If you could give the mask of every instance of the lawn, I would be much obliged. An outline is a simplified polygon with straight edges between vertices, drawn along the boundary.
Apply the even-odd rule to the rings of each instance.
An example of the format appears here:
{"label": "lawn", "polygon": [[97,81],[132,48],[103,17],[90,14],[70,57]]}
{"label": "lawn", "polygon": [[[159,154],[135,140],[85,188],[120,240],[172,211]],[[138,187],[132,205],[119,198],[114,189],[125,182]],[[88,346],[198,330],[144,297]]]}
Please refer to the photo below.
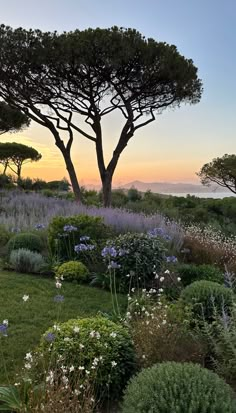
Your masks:
{"label": "lawn", "polygon": [[[14,272],[0,272],[0,325],[4,319],[8,319],[9,323],[8,333],[7,337],[0,336],[0,385],[8,382],[4,371],[7,370],[9,378],[13,379],[16,373],[22,368],[26,352],[33,350],[38,343],[41,336],[48,327],[59,321],[65,321],[72,318],[92,316],[96,315],[99,311],[107,313],[112,311],[111,296],[109,292],[99,289],[67,282],[63,282],[62,290],[56,290],[54,279],[37,276],[13,273]],[[54,296],[60,294],[64,296],[64,302],[60,303],[54,302]],[[118,296],[121,307],[125,308],[126,298],[122,296]],[[29,295],[28,301],[24,302],[22,296]],[[6,370],[4,367],[5,362]]]}

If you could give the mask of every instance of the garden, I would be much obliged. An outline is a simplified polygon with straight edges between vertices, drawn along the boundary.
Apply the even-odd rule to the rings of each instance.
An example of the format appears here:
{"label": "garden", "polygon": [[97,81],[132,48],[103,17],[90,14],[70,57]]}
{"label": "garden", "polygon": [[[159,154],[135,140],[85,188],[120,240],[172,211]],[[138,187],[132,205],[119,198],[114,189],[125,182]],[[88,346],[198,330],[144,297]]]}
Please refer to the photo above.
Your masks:
{"label": "garden", "polygon": [[184,225],[157,213],[147,215],[122,209],[81,205],[75,201],[44,196],[38,193],[1,190],[0,231],[0,255],[1,259],[0,282],[0,411],[19,412],[138,413],[211,413],[236,413],[236,301],[235,297],[236,239],[208,226]]}

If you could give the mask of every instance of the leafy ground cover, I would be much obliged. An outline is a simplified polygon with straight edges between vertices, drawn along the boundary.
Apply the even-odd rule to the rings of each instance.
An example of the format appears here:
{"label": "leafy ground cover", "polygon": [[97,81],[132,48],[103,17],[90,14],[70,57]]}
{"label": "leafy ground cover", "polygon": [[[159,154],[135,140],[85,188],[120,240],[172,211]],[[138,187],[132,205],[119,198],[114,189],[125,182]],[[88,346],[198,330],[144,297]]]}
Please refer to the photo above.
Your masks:
{"label": "leafy ground cover", "polygon": [[[0,336],[0,350],[5,357],[0,357],[0,384],[7,384],[7,380],[5,371],[7,370],[9,379],[13,379],[14,375],[20,370],[24,363],[25,354],[36,347],[42,334],[57,321],[66,321],[72,318],[93,316],[100,312],[108,313],[112,311],[112,306],[110,293],[100,289],[64,282],[62,290],[56,290],[54,280],[44,277],[13,273],[14,272],[0,272],[0,320],[8,319],[9,325],[7,337]],[[118,296],[121,307],[125,308],[126,300],[125,296]],[[55,302],[53,298],[59,294],[64,296],[64,302]]]}

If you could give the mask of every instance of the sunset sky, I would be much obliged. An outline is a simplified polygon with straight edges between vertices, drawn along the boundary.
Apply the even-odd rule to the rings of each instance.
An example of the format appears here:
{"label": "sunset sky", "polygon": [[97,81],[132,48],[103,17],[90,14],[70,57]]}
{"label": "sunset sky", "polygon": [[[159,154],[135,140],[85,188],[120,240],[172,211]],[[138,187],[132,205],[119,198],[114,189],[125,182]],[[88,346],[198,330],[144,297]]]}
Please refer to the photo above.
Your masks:
{"label": "sunset sky", "polygon": [[[182,106],[174,111],[167,110],[150,125],[139,130],[130,142],[120,159],[114,178],[114,183],[118,185],[135,180],[141,180],[147,182],[167,181],[172,182],[198,182],[195,174],[203,164],[218,156],[228,153],[236,153],[236,0],[147,0],[82,0],[0,0],[1,22],[12,27],[37,28],[50,31],[59,31],[100,27],[105,28],[113,25],[136,28],[146,37],[176,45],[180,53],[188,58],[192,58],[199,71],[199,77],[203,80],[204,92],[200,103],[193,106]],[[24,166],[23,176],[39,177],[47,180],[60,179],[67,174],[60,151],[55,147],[53,138],[45,128],[32,123],[29,129],[21,133],[12,135],[6,134],[0,137],[1,142],[16,141],[35,147],[44,157],[37,163]],[[94,143],[76,135],[73,151],[73,157],[80,183],[99,183],[94,147]],[[105,135],[106,159],[108,160],[119,134],[121,123],[120,117],[112,116],[104,125]]]}

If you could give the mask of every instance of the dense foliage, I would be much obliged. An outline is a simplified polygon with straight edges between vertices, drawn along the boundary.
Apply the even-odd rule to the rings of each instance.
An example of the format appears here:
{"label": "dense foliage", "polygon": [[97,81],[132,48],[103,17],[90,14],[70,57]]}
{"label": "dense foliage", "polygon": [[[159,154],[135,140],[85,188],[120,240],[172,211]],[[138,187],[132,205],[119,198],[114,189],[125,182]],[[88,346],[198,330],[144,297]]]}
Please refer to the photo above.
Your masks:
{"label": "dense foliage", "polygon": [[236,194],[236,155],[234,154],[230,155],[226,154],[220,158],[219,157],[214,159],[210,162],[205,164],[201,169],[198,175],[200,177],[201,181],[204,185],[208,185],[213,182],[222,187],[226,188],[232,192],[232,193]]}
{"label": "dense foliage", "polygon": [[32,251],[28,249],[21,248],[19,249],[15,249],[11,251],[9,261],[10,266],[18,272],[23,273],[38,273],[42,272],[45,267],[46,264],[44,259],[41,254]]}
{"label": "dense foliage", "polygon": [[0,134],[20,131],[26,127],[28,127],[30,123],[30,119],[23,113],[19,110],[9,105],[2,101],[0,103]]}
{"label": "dense foliage", "polygon": [[57,268],[55,273],[56,277],[61,278],[65,280],[68,280],[82,282],[86,281],[88,278],[89,272],[87,268],[82,262],[76,261],[69,261],[62,264],[58,267]]}
{"label": "dense foliage", "polygon": [[109,269],[115,269],[116,273],[116,279],[120,289],[124,291],[129,291],[130,287],[135,288],[142,286],[148,286],[154,277],[154,271],[159,272],[164,262],[166,249],[163,241],[160,237],[156,236],[153,237],[148,234],[131,233],[127,233],[112,240],[107,241],[106,246],[102,252],[104,259],[107,263]]}
{"label": "dense foliage", "polygon": [[181,279],[181,283],[185,286],[186,286],[194,282],[194,281],[205,280],[211,281],[219,283],[223,283],[224,281],[224,276],[223,271],[218,268],[218,267],[211,265],[204,264],[200,265],[190,264],[180,264],[176,269],[176,270],[179,275]]}
{"label": "dense foliage", "polygon": [[[81,214],[76,216],[66,217],[54,217],[48,228],[48,240],[50,249],[53,254],[57,254],[58,258],[63,259],[64,261],[72,259],[78,256],[75,250],[75,246],[84,243],[83,238],[86,237],[86,243],[90,245],[96,245],[101,247],[106,239],[112,234],[112,230],[106,225],[104,223],[102,217],[97,217]],[[84,262],[84,254],[80,254],[79,259]],[[95,247],[93,251],[96,251]]]}
{"label": "dense foliage", "polygon": [[[56,331],[52,328],[45,333],[41,341],[41,350],[45,354],[49,353],[51,368],[53,364],[54,357],[62,356],[63,365],[69,367],[73,365],[76,369],[80,367],[85,376],[87,370],[92,377],[94,369],[94,378],[96,385],[96,390],[100,397],[108,396],[116,399],[119,395],[119,392],[124,386],[134,371],[134,351],[130,335],[126,329],[120,325],[102,317],[86,318],[70,320],[60,325]],[[53,336],[52,340],[48,338]]]}
{"label": "dense foliage", "polygon": [[210,281],[200,280],[202,281],[196,281],[189,285],[182,291],[181,296],[182,299],[186,304],[191,306],[195,317],[210,321],[214,319],[215,314],[222,314],[223,311],[230,312],[233,305],[234,294],[230,288],[227,288],[223,285]]}
{"label": "dense foliage", "polygon": [[10,254],[12,250],[17,250],[21,248],[27,249],[34,252],[42,252],[43,248],[43,244],[41,239],[38,235],[31,233],[21,233],[14,235],[9,241],[7,247],[8,245],[8,253]]}
{"label": "dense foliage", "polygon": [[191,364],[170,362],[160,364],[144,370],[137,376],[132,379],[127,388],[125,393],[122,413],[168,413],[172,412],[179,413],[234,413],[236,410],[236,400],[230,387],[219,377],[214,373],[202,368],[198,365]]}

